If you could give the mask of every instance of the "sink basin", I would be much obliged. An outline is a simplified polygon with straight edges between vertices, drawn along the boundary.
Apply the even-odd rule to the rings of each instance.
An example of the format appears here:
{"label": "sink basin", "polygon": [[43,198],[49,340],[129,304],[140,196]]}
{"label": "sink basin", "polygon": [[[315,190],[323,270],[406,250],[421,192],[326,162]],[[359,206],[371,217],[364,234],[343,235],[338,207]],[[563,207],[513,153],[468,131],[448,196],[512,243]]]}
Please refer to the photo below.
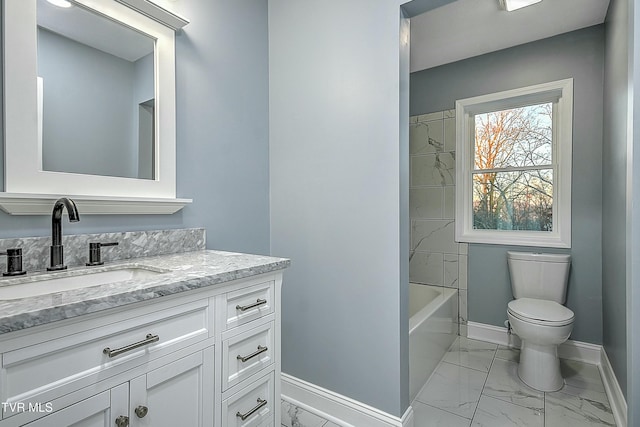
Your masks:
{"label": "sink basin", "polygon": [[144,279],[153,277],[168,272],[161,270],[144,266],[132,266],[122,266],[107,270],[97,271],[84,270],[72,271],[66,271],[62,273],[55,273],[65,275],[61,277],[53,277],[46,275],[29,277],[22,280],[15,284],[3,286],[0,280],[0,300],[10,300],[43,295],[100,285],[113,283],[136,279]]}

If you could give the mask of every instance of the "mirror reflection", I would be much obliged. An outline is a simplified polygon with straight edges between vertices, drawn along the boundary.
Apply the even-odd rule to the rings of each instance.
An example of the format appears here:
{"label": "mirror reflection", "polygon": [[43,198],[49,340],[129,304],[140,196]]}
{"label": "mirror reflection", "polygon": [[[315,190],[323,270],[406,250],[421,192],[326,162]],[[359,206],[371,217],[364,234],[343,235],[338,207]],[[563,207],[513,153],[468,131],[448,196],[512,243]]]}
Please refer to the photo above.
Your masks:
{"label": "mirror reflection", "polygon": [[156,179],[155,122],[154,39],[108,18],[63,0],[37,0],[38,44],[38,78],[39,140],[42,159],[42,170],[49,171],[146,179]]}

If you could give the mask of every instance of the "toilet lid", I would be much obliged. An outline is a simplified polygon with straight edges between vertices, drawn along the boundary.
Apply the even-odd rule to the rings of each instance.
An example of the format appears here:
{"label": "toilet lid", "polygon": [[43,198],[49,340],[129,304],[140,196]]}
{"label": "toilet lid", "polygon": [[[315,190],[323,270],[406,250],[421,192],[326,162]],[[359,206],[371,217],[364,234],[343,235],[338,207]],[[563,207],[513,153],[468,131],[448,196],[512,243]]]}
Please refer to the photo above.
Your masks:
{"label": "toilet lid", "polygon": [[553,301],[544,300],[529,298],[519,298],[508,303],[508,310],[515,316],[525,321],[552,326],[564,326],[574,321],[574,313],[566,307]]}

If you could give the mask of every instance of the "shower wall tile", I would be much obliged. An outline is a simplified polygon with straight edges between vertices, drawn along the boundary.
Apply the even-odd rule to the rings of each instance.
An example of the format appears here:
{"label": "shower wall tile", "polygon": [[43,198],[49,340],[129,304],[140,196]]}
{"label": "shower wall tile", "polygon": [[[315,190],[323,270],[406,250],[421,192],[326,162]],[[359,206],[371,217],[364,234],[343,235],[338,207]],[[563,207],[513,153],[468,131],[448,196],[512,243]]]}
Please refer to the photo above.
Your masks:
{"label": "shower wall tile", "polygon": [[468,290],[468,255],[458,255],[458,277],[459,289]]}
{"label": "shower wall tile", "polygon": [[417,120],[418,122],[422,122],[438,120],[442,120],[444,116],[444,112],[440,111],[442,112],[437,112],[425,114],[417,116]]}
{"label": "shower wall tile", "polygon": [[457,244],[454,240],[454,220],[412,220],[412,250],[458,254]]}
{"label": "shower wall tile", "polygon": [[458,288],[459,285],[458,280],[459,273],[458,275],[458,255],[452,254],[444,254],[444,286],[452,288]]}
{"label": "shower wall tile", "polygon": [[439,253],[419,252],[414,252],[412,257],[410,255],[409,268],[410,281],[420,283],[439,286],[443,285],[444,268],[443,263],[443,254]]}
{"label": "shower wall tile", "polygon": [[457,252],[461,255],[467,255],[468,253],[468,243],[460,243],[458,244],[459,252]]}
{"label": "shower wall tile", "polygon": [[447,118],[443,121],[444,133],[444,147],[445,151],[456,151],[456,122],[455,118]]}
{"label": "shower wall tile", "polygon": [[459,292],[457,304],[459,308],[458,322],[460,336],[467,336],[467,261],[468,245],[455,243],[455,162],[456,136],[455,109],[410,117],[410,209],[411,231],[410,264],[410,280],[414,282],[457,288]]}
{"label": "shower wall tile", "polygon": [[459,325],[467,325],[468,318],[467,311],[467,290],[459,290],[459,305],[458,309],[459,315]]}
{"label": "shower wall tile", "polygon": [[441,120],[437,122],[420,122],[410,125],[410,154],[414,155],[434,153],[438,151],[442,151],[444,146],[443,125]]}
{"label": "shower wall tile", "polygon": [[418,122],[410,127],[410,154],[420,154],[442,152],[444,148],[444,125],[442,120],[437,120],[439,121]]}
{"label": "shower wall tile", "polygon": [[444,189],[444,197],[443,218],[448,219],[455,219],[455,186],[445,186]]}
{"label": "shower wall tile", "polygon": [[455,154],[451,152],[442,152],[433,154],[417,156],[412,156],[411,161],[411,186],[417,186],[442,185],[455,185]]}
{"label": "shower wall tile", "polygon": [[439,219],[443,218],[443,197],[444,191],[442,187],[431,187],[427,188],[422,188],[410,189],[410,195],[409,199],[410,207],[410,218]]}

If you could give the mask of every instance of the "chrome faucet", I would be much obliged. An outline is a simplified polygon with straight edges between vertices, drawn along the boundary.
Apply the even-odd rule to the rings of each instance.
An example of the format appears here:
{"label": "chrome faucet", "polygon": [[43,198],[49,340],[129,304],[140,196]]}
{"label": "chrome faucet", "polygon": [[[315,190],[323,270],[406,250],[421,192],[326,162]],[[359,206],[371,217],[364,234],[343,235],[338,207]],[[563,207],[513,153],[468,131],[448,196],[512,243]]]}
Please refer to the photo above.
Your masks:
{"label": "chrome faucet", "polygon": [[48,271],[53,271],[62,270],[67,268],[63,261],[62,228],[62,214],[65,207],[66,207],[70,222],[78,222],[80,219],[78,211],[74,201],[68,198],[63,197],[63,198],[58,199],[54,205],[52,213],[52,244],[50,247],[50,267],[46,267]]}

